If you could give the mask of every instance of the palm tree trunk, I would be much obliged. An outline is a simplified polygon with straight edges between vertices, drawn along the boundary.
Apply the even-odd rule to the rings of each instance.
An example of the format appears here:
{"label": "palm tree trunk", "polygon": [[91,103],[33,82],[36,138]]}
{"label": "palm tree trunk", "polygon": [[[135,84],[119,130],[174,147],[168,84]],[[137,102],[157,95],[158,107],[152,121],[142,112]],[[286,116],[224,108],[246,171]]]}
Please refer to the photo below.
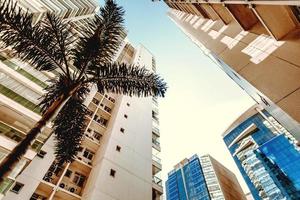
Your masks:
{"label": "palm tree trunk", "polygon": [[9,174],[24,155],[34,140],[41,131],[42,128],[45,127],[48,122],[55,116],[57,112],[68,98],[70,96],[68,95],[62,95],[61,97],[54,102],[44,114],[42,117],[35,125],[27,134],[24,140],[21,141],[4,160],[1,164],[0,167],[0,183],[2,183],[5,177],[7,177]]}

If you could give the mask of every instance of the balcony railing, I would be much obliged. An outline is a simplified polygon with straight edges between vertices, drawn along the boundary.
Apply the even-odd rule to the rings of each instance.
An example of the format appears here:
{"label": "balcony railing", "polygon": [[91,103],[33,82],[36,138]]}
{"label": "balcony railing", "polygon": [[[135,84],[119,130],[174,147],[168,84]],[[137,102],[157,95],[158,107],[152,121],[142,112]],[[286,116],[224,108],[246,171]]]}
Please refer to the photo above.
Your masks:
{"label": "balcony railing", "polygon": [[155,176],[153,176],[152,179],[153,183],[154,183],[162,187],[162,180],[159,178]]}
{"label": "balcony railing", "polygon": [[48,85],[44,82],[38,79],[34,76],[23,69],[19,67],[19,66],[7,59],[2,61],[5,65],[14,70],[25,77],[38,85],[43,88],[46,88],[47,86]]}
{"label": "balcony railing", "polygon": [[94,104],[99,105],[100,101],[95,98],[93,98],[92,101]]}
{"label": "balcony railing", "polygon": [[98,142],[96,143],[100,143],[100,142],[102,135],[98,132],[89,128],[85,134],[85,136],[93,141]]}
{"label": "balcony railing", "polygon": [[5,178],[4,180],[0,185],[0,194],[6,194],[7,191],[11,188],[15,181],[11,179]]}
{"label": "balcony railing", "polygon": [[160,132],[158,128],[156,127],[152,127],[152,129],[153,133],[154,133],[158,135],[159,135]]}
{"label": "balcony railing", "polygon": [[5,86],[1,84],[0,85],[0,93],[9,98],[15,101],[23,106],[28,109],[38,114],[41,114],[40,110],[42,110],[37,105],[28,100],[22,96],[21,96],[15,92]]}
{"label": "balcony railing", "polygon": [[103,109],[107,112],[110,113],[111,113],[112,109],[110,107],[106,106],[105,105]]}
{"label": "balcony railing", "polygon": [[56,185],[59,180],[59,177],[62,175],[63,171],[63,166],[59,166],[58,164],[54,162],[53,164],[52,162],[52,164],[43,178],[44,181],[51,183],[55,185]]}
{"label": "balcony railing", "polygon": [[156,162],[161,165],[161,159],[154,155],[152,155],[152,159]]}
{"label": "balcony railing", "polygon": [[[26,134],[11,127],[0,121],[0,135],[3,135],[12,140],[18,143],[21,141],[25,138]],[[31,149],[37,152],[39,152],[43,145],[43,142],[38,140],[36,140],[32,143],[31,148]]]}
{"label": "balcony railing", "polygon": [[73,182],[65,178],[64,178],[60,184],[59,183],[59,187],[70,192],[75,194],[81,196],[82,187],[79,186]]}
{"label": "balcony railing", "polygon": [[156,139],[152,138],[152,143],[156,145],[156,146],[160,146],[160,142]]}

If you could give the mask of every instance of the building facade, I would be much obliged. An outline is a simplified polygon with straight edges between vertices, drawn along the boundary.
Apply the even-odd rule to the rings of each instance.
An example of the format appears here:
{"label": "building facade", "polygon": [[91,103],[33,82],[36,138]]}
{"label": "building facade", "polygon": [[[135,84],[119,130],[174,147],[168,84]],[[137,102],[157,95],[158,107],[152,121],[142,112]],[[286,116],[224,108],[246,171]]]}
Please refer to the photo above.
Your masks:
{"label": "building facade", "polygon": [[228,0],[218,1],[214,0],[200,1],[189,1],[165,0],[166,4],[171,8],[168,15],[182,30],[186,34],[207,54],[236,82],[258,103],[262,106],[290,131],[300,141],[300,130],[299,126],[300,118],[300,82],[299,78],[300,72],[300,61],[299,57],[300,47],[299,37],[300,17],[300,2],[296,0],[292,1],[267,0],[265,1],[248,1]]}
{"label": "building facade", "polygon": [[255,200],[265,199],[292,200],[300,199],[300,176],[299,172],[300,168],[300,150],[298,141],[271,115],[266,111],[254,105],[232,124],[224,134],[224,141],[247,184]]}
{"label": "building facade", "polygon": [[246,199],[249,200],[254,200],[252,194],[251,193],[247,193],[246,195]]}
{"label": "building facade", "polygon": [[[54,153],[54,137],[50,137],[51,125],[47,126],[34,142],[23,158],[8,177],[0,186],[0,199],[6,200],[19,199],[42,200],[46,199],[61,200],[65,199],[72,200],[84,199],[89,200],[99,199],[112,200],[116,199],[133,200],[148,199],[159,200],[163,192],[162,182],[160,178],[161,162],[159,155],[160,151],[158,111],[157,98],[133,98],[111,94],[100,94],[94,86],[85,102],[89,110],[87,125],[81,149],[73,163],[60,166],[56,163]],[[26,63],[21,62],[10,53],[10,49],[3,49],[0,54],[0,161],[24,138],[27,132],[41,117],[38,106],[39,99],[44,93],[43,89],[48,86],[47,80],[55,77],[55,73],[41,72],[34,69]],[[30,10],[39,21],[46,11],[54,12],[70,22],[74,29],[80,34],[79,30],[99,8],[98,2],[90,0],[75,1],[37,0],[35,1],[22,1],[18,6]],[[125,39],[115,59],[120,62],[144,66],[150,70],[155,71],[155,57],[143,46],[134,47]]]}
{"label": "building facade", "polygon": [[166,182],[166,190],[167,200],[246,200],[243,192],[234,174],[220,163],[210,156],[208,155],[202,156],[199,158],[196,154],[189,159],[185,159],[176,165],[172,171],[168,173],[168,179]]}

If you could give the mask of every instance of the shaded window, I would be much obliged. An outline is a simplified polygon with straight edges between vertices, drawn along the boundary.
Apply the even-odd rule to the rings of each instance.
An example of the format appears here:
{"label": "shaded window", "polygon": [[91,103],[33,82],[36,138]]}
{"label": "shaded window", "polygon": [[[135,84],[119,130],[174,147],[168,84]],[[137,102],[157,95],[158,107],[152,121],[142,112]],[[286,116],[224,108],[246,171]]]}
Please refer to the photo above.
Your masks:
{"label": "shaded window", "polygon": [[24,184],[18,182],[17,181],[11,190],[13,192],[18,194],[21,190],[23,188]]}
{"label": "shaded window", "polygon": [[117,145],[116,147],[116,151],[120,152],[121,151],[121,147]]}
{"label": "shaded window", "polygon": [[72,174],[72,171],[68,169],[65,174],[66,177],[70,178]]}
{"label": "shaded window", "polygon": [[82,187],[86,178],[87,177],[77,172],[75,172],[75,177],[74,175],[73,183],[80,187]]}
{"label": "shaded window", "polygon": [[300,24],[300,6],[291,6],[292,11],[295,16]]}
{"label": "shaded window", "polygon": [[116,171],[112,169],[110,171],[110,176],[115,177]]}

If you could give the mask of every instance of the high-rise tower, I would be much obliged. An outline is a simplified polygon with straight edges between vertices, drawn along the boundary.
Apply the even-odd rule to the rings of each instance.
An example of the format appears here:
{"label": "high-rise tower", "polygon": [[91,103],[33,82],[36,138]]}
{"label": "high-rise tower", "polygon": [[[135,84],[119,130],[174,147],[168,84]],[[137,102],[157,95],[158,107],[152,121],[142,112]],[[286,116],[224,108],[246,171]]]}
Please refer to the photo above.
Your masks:
{"label": "high-rise tower", "polygon": [[245,0],[197,0],[192,1],[184,0],[165,0],[165,2],[171,9],[168,14],[171,19],[207,54],[218,64],[225,73],[229,76],[253,98],[258,103],[262,106],[290,131],[300,141],[300,116],[299,112],[300,106],[300,61],[299,57],[300,47],[299,43],[300,11],[300,2],[297,0],[288,1],[272,0],[251,1]]}
{"label": "high-rise tower", "polygon": [[175,169],[168,173],[168,179],[166,185],[167,200],[215,200],[246,200],[243,192],[234,174],[220,163],[210,156],[208,155],[202,156],[199,158],[196,154],[189,159],[184,159],[173,168]]}
{"label": "high-rise tower", "polygon": [[242,115],[228,128],[224,134],[224,141],[247,184],[255,200],[265,199],[292,200],[300,199],[300,174],[298,173],[300,169],[300,149],[298,143],[288,131],[266,111],[256,106],[252,107]]}

